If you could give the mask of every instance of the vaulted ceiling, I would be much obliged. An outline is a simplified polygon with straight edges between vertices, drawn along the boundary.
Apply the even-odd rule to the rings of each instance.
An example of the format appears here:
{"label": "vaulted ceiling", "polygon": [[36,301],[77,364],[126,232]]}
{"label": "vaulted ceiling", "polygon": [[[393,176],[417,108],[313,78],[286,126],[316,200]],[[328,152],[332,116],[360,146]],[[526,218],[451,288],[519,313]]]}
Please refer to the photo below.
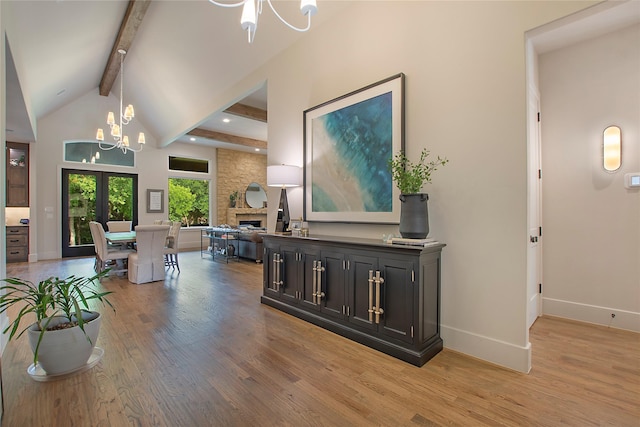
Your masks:
{"label": "vaulted ceiling", "polygon": [[[266,123],[232,113],[233,124],[228,126],[221,123],[225,110],[239,102],[250,107],[266,110],[267,84],[262,82],[242,93],[228,94],[228,90],[273,57],[305,35],[286,28],[266,7],[260,18],[255,42],[250,45],[239,24],[241,8],[222,8],[203,0],[150,1],[129,44],[125,59],[124,102],[135,104],[136,116],[162,147],[176,141],[204,143],[209,145],[251,148],[251,140],[266,141]],[[91,91],[98,91],[112,51],[117,51],[117,36],[129,5],[129,1],[78,1],[68,0],[46,1],[2,1],[2,11],[7,21],[7,129],[7,140],[34,141],[26,112],[30,113],[31,122],[36,121]],[[318,13],[313,19],[312,30],[348,5],[348,1],[318,1]],[[281,14],[293,23],[303,25],[305,21],[298,11],[299,3],[294,1],[273,1]],[[111,93],[119,97],[120,76],[116,73]]]}

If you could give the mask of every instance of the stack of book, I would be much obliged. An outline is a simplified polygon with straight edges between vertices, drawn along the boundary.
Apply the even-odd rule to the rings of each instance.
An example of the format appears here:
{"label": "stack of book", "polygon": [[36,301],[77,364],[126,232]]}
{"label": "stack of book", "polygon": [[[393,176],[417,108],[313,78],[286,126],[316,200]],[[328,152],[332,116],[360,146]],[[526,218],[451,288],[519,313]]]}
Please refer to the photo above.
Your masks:
{"label": "stack of book", "polygon": [[419,239],[415,239],[398,237],[392,237],[387,243],[402,245],[416,246],[420,246],[425,247],[439,244],[439,242],[432,238]]}

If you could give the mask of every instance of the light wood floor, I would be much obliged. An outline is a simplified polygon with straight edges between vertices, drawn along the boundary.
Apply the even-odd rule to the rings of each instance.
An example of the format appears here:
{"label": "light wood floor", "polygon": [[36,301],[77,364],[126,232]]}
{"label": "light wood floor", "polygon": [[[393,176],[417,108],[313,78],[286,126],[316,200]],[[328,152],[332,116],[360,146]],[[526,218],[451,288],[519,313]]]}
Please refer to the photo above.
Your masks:
{"label": "light wood floor", "polygon": [[[533,369],[529,375],[513,372],[446,349],[420,369],[260,304],[262,266],[249,262],[223,264],[194,252],[180,254],[181,273],[168,276],[166,281],[136,286],[121,278],[104,278],[103,287],[116,292],[112,297],[117,313],[102,309],[104,319],[98,345],[106,350],[102,361],[90,370],[66,379],[45,383],[33,381],[26,372],[32,356],[25,338],[9,344],[1,360],[5,400],[4,426],[314,426],[407,425],[430,426],[448,425],[471,426],[640,426],[640,334],[541,317],[532,328]],[[92,274],[92,259],[70,260],[7,265],[7,274],[37,280],[49,275]]]}

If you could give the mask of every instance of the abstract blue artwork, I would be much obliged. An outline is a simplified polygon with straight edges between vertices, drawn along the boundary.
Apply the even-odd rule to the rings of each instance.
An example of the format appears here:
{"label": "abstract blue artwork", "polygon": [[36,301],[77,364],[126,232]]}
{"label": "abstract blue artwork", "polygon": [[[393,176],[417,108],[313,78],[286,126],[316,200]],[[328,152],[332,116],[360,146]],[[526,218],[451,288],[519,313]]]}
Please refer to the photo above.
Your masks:
{"label": "abstract blue artwork", "polygon": [[394,223],[399,221],[397,201],[398,197],[387,165],[394,153],[402,149],[403,129],[402,89],[404,76],[400,74],[309,110],[305,111],[305,218],[311,221],[362,222]]}

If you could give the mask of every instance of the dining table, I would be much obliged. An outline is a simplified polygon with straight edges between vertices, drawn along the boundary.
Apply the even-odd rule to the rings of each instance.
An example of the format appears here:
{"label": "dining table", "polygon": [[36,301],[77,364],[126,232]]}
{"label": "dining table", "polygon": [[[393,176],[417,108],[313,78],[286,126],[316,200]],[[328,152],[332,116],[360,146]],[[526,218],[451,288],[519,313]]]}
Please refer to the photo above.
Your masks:
{"label": "dining table", "polygon": [[126,232],[105,232],[105,237],[108,242],[112,244],[122,244],[131,245],[136,242],[136,231],[128,231]]}

